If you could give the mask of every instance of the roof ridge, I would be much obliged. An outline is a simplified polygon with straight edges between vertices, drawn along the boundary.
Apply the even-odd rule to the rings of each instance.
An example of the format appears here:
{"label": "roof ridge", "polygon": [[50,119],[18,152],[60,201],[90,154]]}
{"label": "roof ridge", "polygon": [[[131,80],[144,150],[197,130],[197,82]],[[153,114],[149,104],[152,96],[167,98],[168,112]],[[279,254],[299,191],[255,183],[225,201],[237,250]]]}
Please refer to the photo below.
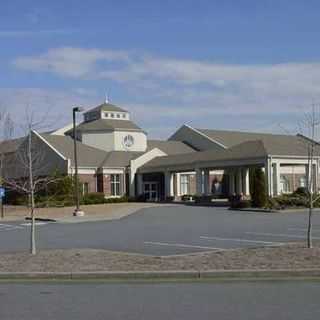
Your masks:
{"label": "roof ridge", "polygon": [[197,128],[193,128],[195,129],[201,132],[201,131],[205,130],[206,131],[212,131],[224,133],[228,133],[245,134],[250,134],[254,135],[257,134],[261,135],[280,136],[294,137],[297,135],[295,134],[287,134],[275,133],[261,132],[245,131],[237,130],[219,129],[198,128]]}

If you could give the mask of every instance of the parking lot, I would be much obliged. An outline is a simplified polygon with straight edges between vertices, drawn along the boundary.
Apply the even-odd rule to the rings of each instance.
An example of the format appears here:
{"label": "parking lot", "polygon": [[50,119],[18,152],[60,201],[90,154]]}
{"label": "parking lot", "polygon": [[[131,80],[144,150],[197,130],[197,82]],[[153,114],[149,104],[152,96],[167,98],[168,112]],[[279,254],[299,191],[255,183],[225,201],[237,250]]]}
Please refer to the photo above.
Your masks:
{"label": "parking lot", "polygon": [[[37,223],[37,242],[39,248],[86,248],[105,249],[154,255],[166,255],[190,253],[204,251],[227,250],[246,247],[280,246],[289,242],[303,241],[306,237],[307,212],[273,213],[242,212],[228,210],[227,208],[199,207],[179,205],[144,209],[132,215],[116,221],[100,221],[77,223]],[[21,222],[0,224],[0,252],[28,250],[30,229],[29,223]],[[313,235],[315,240],[320,240],[320,215],[315,212]]]}

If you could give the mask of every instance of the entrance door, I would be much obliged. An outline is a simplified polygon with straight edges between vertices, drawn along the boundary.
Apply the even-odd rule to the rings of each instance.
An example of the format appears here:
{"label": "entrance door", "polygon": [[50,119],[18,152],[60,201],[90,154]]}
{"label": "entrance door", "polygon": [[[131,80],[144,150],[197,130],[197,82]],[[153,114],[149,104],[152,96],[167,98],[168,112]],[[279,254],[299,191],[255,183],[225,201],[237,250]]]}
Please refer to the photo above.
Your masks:
{"label": "entrance door", "polygon": [[158,199],[158,183],[156,182],[144,182],[144,193],[146,201],[157,201]]}

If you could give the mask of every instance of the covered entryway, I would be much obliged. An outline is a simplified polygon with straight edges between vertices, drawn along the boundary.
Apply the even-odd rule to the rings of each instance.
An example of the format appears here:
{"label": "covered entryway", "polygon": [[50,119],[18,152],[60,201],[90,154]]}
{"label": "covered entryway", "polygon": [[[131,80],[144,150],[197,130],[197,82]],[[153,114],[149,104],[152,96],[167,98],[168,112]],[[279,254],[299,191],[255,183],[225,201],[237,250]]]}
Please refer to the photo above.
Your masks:
{"label": "covered entryway", "polygon": [[145,200],[148,201],[158,201],[159,199],[159,183],[157,182],[143,182],[143,192],[145,196]]}

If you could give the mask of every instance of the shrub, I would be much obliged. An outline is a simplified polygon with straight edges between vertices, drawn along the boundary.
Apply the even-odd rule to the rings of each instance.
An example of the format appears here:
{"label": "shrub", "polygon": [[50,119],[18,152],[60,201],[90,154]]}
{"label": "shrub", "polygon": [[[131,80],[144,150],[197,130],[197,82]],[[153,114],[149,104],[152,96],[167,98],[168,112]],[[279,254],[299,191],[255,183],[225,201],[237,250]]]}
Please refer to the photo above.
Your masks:
{"label": "shrub", "polygon": [[278,203],[281,208],[292,207],[307,207],[308,205],[308,201],[307,197],[296,196],[295,194],[286,194],[288,195],[283,195],[273,198]]}
{"label": "shrub", "polygon": [[272,198],[270,196],[267,200],[266,204],[266,208],[270,209],[279,210],[281,209],[281,205],[279,203],[276,198]]}
{"label": "shrub", "polygon": [[105,197],[104,193],[100,193],[96,192],[97,193],[89,193],[83,196],[81,200],[81,203],[85,205],[94,204],[100,204],[105,203],[106,200]]}
{"label": "shrub", "polygon": [[293,195],[297,196],[301,196],[306,197],[308,196],[308,191],[306,187],[298,187],[293,193]]}
{"label": "shrub", "polygon": [[104,203],[118,203],[129,202],[129,198],[126,196],[121,197],[109,198],[108,198],[104,200]]}
{"label": "shrub", "polygon": [[230,203],[230,207],[235,209],[242,208],[247,208],[251,207],[251,201],[247,199],[243,199],[241,195],[232,195],[229,199]]}
{"label": "shrub", "polygon": [[196,197],[194,195],[188,194],[184,194],[186,195],[182,195],[181,198],[182,201],[190,201],[194,199]]}
{"label": "shrub", "polygon": [[213,197],[210,195],[202,195],[200,196],[196,196],[194,197],[195,203],[211,203]]}
{"label": "shrub", "polygon": [[240,201],[233,204],[235,205],[231,208],[240,208],[238,209],[245,208],[250,208],[251,206],[251,201],[249,200],[240,200]]}
{"label": "shrub", "polygon": [[252,174],[252,191],[251,195],[252,199],[252,205],[255,207],[261,208],[265,207],[267,200],[266,187],[265,176],[261,168],[254,168]]}

